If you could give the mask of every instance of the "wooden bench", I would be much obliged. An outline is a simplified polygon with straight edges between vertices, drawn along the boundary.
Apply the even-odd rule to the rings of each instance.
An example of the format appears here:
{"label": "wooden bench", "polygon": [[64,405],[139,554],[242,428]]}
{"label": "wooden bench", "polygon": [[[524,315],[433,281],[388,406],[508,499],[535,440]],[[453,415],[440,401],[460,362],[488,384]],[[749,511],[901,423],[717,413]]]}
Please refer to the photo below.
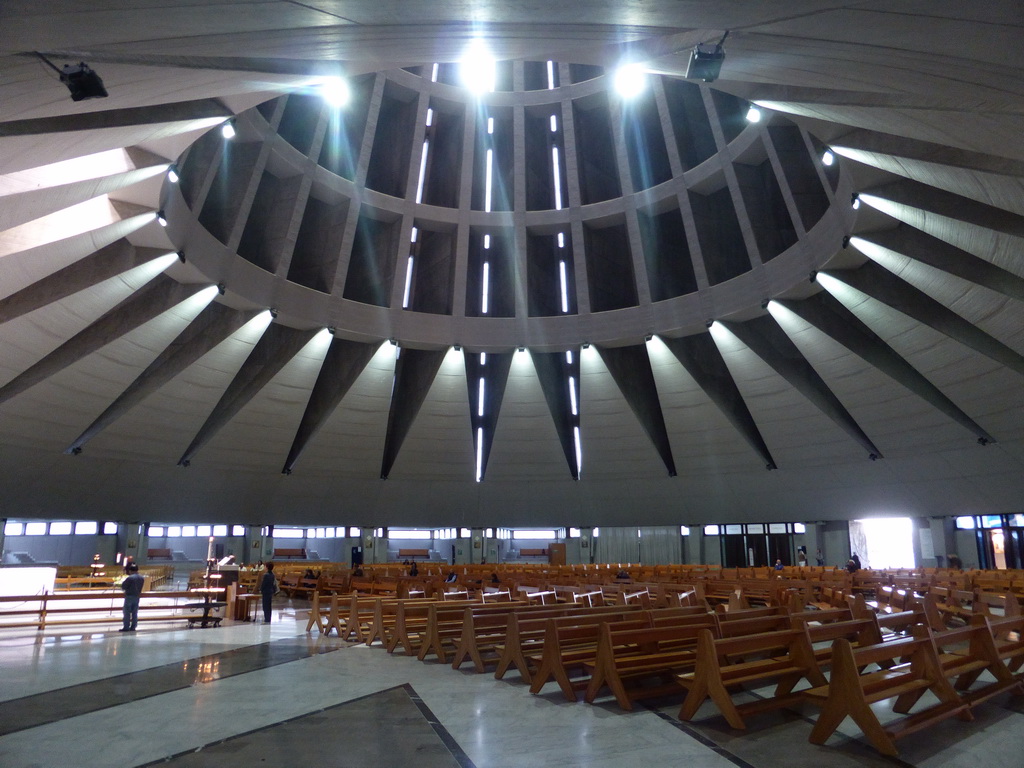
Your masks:
{"label": "wooden bench", "polygon": [[307,553],[305,548],[285,548],[279,549],[275,548],[273,552],[273,557],[275,560],[284,559],[299,559],[303,560],[307,559]]}
{"label": "wooden bench", "polygon": [[[676,617],[674,626],[636,628],[627,626],[632,622],[602,624],[594,662],[583,664],[590,677],[584,698],[586,702],[593,703],[602,689],[607,686],[622,709],[632,711],[632,701],[680,692],[674,676],[693,669],[696,659],[697,638],[702,630],[714,631],[715,625],[710,613],[682,618]],[[659,680],[661,685],[653,686],[644,684],[653,679]]]}
{"label": "wooden bench", "polygon": [[[884,755],[898,756],[895,740],[953,717],[971,720],[970,703],[959,696],[942,673],[933,645],[929,639],[903,638],[871,646],[854,648],[849,641],[841,638],[833,643],[830,680],[827,686],[819,686],[802,692],[805,700],[821,707],[821,712],[808,740],[814,744],[823,745],[847,716],[851,717],[874,748]],[[871,705],[892,698],[897,699],[894,711],[906,716],[883,726]],[[910,708],[927,689],[938,698],[938,702],[912,715],[908,714]],[[877,671],[860,672],[873,665],[884,665],[888,667]]]}
{"label": "wooden bench", "polygon": [[530,613],[517,611],[509,616],[505,640],[494,648],[500,657],[494,675],[496,679],[502,679],[509,669],[513,667],[518,671],[521,679],[528,684],[532,683],[532,674],[534,667],[527,658],[527,654],[532,654],[535,658],[543,652],[545,632],[548,618],[580,616],[604,616],[607,621],[616,621],[637,613],[639,606],[590,606],[583,604],[568,604],[559,606],[536,607]]}
{"label": "wooden bench", "polygon": [[[980,615],[972,618],[972,624],[983,624],[989,627],[999,657],[1012,672],[1017,672],[1024,664],[1024,616],[1016,616],[1000,618],[988,617]],[[974,681],[968,680],[967,685]]]}
{"label": "wooden bench", "polygon": [[425,560],[431,558],[431,553],[429,549],[398,549],[398,558],[402,560],[421,558]]}
{"label": "wooden bench", "polygon": [[173,554],[171,548],[151,548],[147,550],[147,560],[161,559],[165,559],[169,560],[173,559]]}
{"label": "wooden bench", "polygon": [[420,647],[417,653],[418,660],[423,661],[432,654],[442,663],[448,663],[448,647],[454,648],[461,634],[465,608],[469,605],[480,605],[464,599],[450,601],[445,598],[442,602],[433,604],[428,607],[427,625],[423,633]]}
{"label": "wooden bench", "polygon": [[[936,632],[923,624],[915,628],[914,637],[918,639],[926,639],[931,642],[943,674],[948,680],[954,680],[954,687],[970,704],[972,708],[992,697],[1011,690],[1019,695],[1023,692],[1022,683],[1007,667],[1002,659],[989,626],[985,623],[973,623],[965,627]],[[995,679],[977,688],[971,688],[983,672],[987,672]]]}
{"label": "wooden bench", "polygon": [[544,548],[523,548],[519,550],[519,557],[548,557],[548,549]]}
{"label": "wooden bench", "polygon": [[[695,668],[693,672],[680,675],[676,679],[688,692],[679,713],[679,719],[690,721],[708,697],[714,702],[731,727],[745,730],[744,716],[796,704],[803,698],[793,689],[804,678],[814,687],[825,685],[826,681],[819,669],[806,631],[794,629],[738,637],[715,639],[712,630],[702,629],[698,635]],[[738,705],[734,703],[729,689],[752,683],[762,684],[775,680],[776,688],[772,697]],[[750,655],[767,655],[755,660],[746,660]]]}

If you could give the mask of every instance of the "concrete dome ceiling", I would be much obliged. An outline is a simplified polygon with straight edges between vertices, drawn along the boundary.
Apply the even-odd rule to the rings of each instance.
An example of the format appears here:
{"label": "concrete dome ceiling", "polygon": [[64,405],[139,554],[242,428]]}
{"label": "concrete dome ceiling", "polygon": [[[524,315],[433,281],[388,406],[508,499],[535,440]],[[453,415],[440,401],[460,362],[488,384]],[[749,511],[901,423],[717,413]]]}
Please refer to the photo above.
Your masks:
{"label": "concrete dome ceiling", "polygon": [[[760,3],[576,3],[571,11],[504,4],[346,3],[207,3],[184,9],[111,0],[100,9],[67,13],[14,2],[0,10],[0,452],[0,515],[111,519],[418,525],[563,525],[825,519],[884,513],[932,515],[1014,512],[1023,492],[1021,411],[1024,202],[1019,4],[927,3],[894,12],[886,4],[797,2],[777,19]],[[501,60],[498,89],[477,99],[452,84],[453,65],[478,38]],[[74,103],[33,51],[59,62],[85,60],[102,75],[110,98]],[[710,85],[683,79],[691,47],[730,30],[721,78]],[[642,61],[655,76],[639,101],[623,103],[609,91],[610,72],[623,60]],[[347,75],[355,98],[340,118],[307,92],[318,77]],[[214,128],[230,117],[239,132],[228,148]],[[742,120],[749,101],[766,109],[760,124]],[[551,89],[543,67],[559,62]],[[166,181],[173,162],[182,182]]]}

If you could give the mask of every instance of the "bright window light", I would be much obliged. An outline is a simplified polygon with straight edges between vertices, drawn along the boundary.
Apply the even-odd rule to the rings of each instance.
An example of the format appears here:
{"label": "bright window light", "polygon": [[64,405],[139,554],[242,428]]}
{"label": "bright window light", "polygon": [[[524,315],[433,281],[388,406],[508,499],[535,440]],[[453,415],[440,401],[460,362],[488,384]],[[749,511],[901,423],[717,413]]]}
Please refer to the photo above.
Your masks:
{"label": "bright window light", "polygon": [[490,212],[492,205],[492,185],[493,163],[493,149],[488,149],[486,153],[485,188],[485,212]]}
{"label": "bright window light", "polygon": [[411,287],[411,283],[413,271],[414,258],[410,255],[407,262],[407,270],[404,293],[403,300],[403,309],[408,308],[409,304]]}
{"label": "bright window light", "polygon": [[304,538],[305,534],[304,529],[294,528],[280,528],[275,526],[273,535],[275,539],[299,539]]}
{"label": "bright window light", "polygon": [[402,529],[388,529],[388,539],[430,540],[432,537],[432,530]]}
{"label": "bright window light", "polygon": [[25,525],[25,535],[29,536],[46,535],[47,524],[44,522],[30,522]]}
{"label": "bright window light", "polygon": [[487,133],[492,136],[494,132],[494,125],[495,125],[493,117],[489,117],[487,123]]}
{"label": "bright window light", "polygon": [[361,536],[359,527],[349,527],[348,532],[348,537],[357,537]]}
{"label": "bright window light", "polygon": [[489,287],[489,262],[484,262],[482,272],[482,300],[481,298],[482,313],[487,315],[488,311]]}
{"label": "bright window light", "polygon": [[76,535],[95,535],[98,531],[98,524],[94,521],[80,521],[75,524],[75,529],[74,531]]}
{"label": "bright window light", "polygon": [[171,538],[180,538],[182,530],[180,526],[169,526],[167,529],[167,536]]}
{"label": "bright window light", "polygon": [[553,113],[550,117],[550,129],[552,133],[557,132],[557,117]]}
{"label": "bright window light", "polygon": [[548,89],[551,90],[555,88],[555,65],[553,61],[549,60],[547,63],[547,73]]}
{"label": "bright window light", "polygon": [[479,482],[482,480],[482,470],[483,436],[483,428],[479,426],[477,430],[476,461],[476,481]]}
{"label": "bright window light", "polygon": [[580,429],[578,426],[574,426],[574,438],[576,457],[577,471],[577,475],[581,474],[582,468],[582,455],[581,446]]}
{"label": "bright window light", "polygon": [[480,364],[482,365],[486,365],[487,356],[486,353],[480,353]]}
{"label": "bright window light", "polygon": [[857,552],[865,568],[881,569],[892,568],[915,568],[913,545],[913,527],[911,518],[870,518],[850,522],[851,551]]}
{"label": "bright window light", "polygon": [[482,417],[484,415],[485,399],[485,379],[481,376],[478,383],[478,416]]}
{"label": "bright window light", "polygon": [[433,63],[432,67],[431,82],[437,82],[439,71],[439,63]]}
{"label": "bright window light", "polygon": [[71,522],[60,521],[62,522],[50,522],[49,535],[71,535],[73,526]]}
{"label": "bright window light", "polygon": [[976,528],[975,518],[971,516],[958,516],[955,520],[956,529],[971,530]]}
{"label": "bright window light", "polygon": [[233,122],[230,120],[222,124],[221,131],[223,139],[232,139],[236,136],[236,131]]}
{"label": "bright window light", "polygon": [[431,126],[433,121],[433,108],[428,108],[426,115],[426,126]]}
{"label": "bright window light", "polygon": [[339,77],[331,77],[324,79],[320,85],[320,92],[323,99],[332,107],[341,107],[348,103],[350,96],[350,90],[347,81]]}
{"label": "bright window light", "polygon": [[164,536],[165,530],[163,526],[158,526],[150,525],[148,532],[148,536],[152,538],[160,538]]}
{"label": "bright window light", "polygon": [[196,531],[195,526],[182,526],[181,533],[181,537],[196,537]]}
{"label": "bright window light", "polygon": [[562,312],[565,313],[569,312],[568,302],[567,279],[566,264],[564,260],[559,262],[560,287]]}
{"label": "bright window light", "polygon": [[200,525],[202,526],[197,526],[196,533],[197,536],[206,538],[212,535],[212,527],[208,525]]}
{"label": "bright window light", "polygon": [[559,232],[557,236],[557,242],[559,248],[564,248],[564,232]]}
{"label": "bright window light", "polygon": [[793,526],[794,533],[799,534],[806,534],[806,528],[805,524],[801,523],[794,523]]}
{"label": "bright window light", "polygon": [[472,535],[470,529],[466,528],[460,528],[459,538],[468,538]]}
{"label": "bright window light", "polygon": [[573,355],[571,350],[567,350],[565,354],[566,358],[566,363],[571,365],[573,361]]}
{"label": "bright window light", "polygon": [[240,525],[232,525],[232,536],[244,536],[246,532],[245,526]]}
{"label": "bright window light", "polygon": [[579,528],[571,527],[568,530],[568,538],[579,538],[581,534],[581,530]]}
{"label": "bright window light", "polygon": [[118,533],[118,526],[116,522],[104,522],[103,527],[103,535],[113,535]]}
{"label": "bright window light", "polygon": [[410,242],[414,243],[417,241],[418,233],[418,227],[412,227],[411,232],[411,237]]}
{"label": "bright window light", "polygon": [[719,536],[719,525],[705,525],[704,528],[704,535],[709,536]]}
{"label": "bright window light", "polygon": [[690,534],[690,528],[687,526],[680,526],[680,535],[683,536],[689,536]]}
{"label": "bright window light", "polygon": [[561,182],[560,177],[559,150],[555,145],[552,149],[553,175],[555,206],[556,210],[562,210]]}
{"label": "bright window light", "polygon": [[829,150],[825,150],[822,155],[822,162],[825,166],[829,166],[833,165],[834,161],[834,154]]}
{"label": "bright window light", "polygon": [[751,105],[748,109],[746,116],[746,120],[751,123],[755,123],[760,122],[762,115],[761,111],[756,105]]}
{"label": "bright window light", "polygon": [[212,535],[216,537],[228,537],[228,525],[213,525]]}
{"label": "bright window light", "polygon": [[516,529],[512,531],[512,538],[516,540],[553,540],[558,538],[557,534],[555,530],[532,530]]}
{"label": "bright window light", "polygon": [[575,380],[574,376],[570,376],[568,381],[569,385],[569,392],[572,415],[576,416],[578,413]]}
{"label": "bright window light", "polygon": [[484,249],[490,249],[491,239],[489,234],[484,234],[483,245]]}
{"label": "bright window light", "polygon": [[613,76],[613,84],[617,93],[624,98],[634,98],[645,90],[647,83],[647,76],[645,66],[639,63],[632,63],[618,67]]}
{"label": "bright window light", "polygon": [[418,204],[422,202],[422,197],[425,178],[425,172],[427,163],[429,146],[429,141],[425,140],[423,143],[421,157],[418,182],[415,202]]}
{"label": "bright window light", "polygon": [[4,528],[4,536],[23,536],[24,524],[19,522],[6,522]]}
{"label": "bright window light", "polygon": [[479,95],[489,92],[494,91],[496,78],[496,63],[484,44],[482,40],[474,40],[460,63],[460,72],[463,85],[473,93]]}

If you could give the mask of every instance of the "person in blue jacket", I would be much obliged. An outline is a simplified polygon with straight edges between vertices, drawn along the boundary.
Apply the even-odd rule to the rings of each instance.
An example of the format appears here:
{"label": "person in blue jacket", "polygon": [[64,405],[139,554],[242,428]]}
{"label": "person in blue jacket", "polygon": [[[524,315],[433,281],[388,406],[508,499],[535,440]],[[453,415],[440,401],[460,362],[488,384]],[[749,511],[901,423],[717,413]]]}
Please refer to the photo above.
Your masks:
{"label": "person in blue jacket", "polygon": [[135,563],[131,563],[126,566],[127,576],[120,585],[124,592],[123,615],[123,626],[120,632],[135,632],[137,627],[140,598],[144,585],[144,578],[139,572],[139,567]]}

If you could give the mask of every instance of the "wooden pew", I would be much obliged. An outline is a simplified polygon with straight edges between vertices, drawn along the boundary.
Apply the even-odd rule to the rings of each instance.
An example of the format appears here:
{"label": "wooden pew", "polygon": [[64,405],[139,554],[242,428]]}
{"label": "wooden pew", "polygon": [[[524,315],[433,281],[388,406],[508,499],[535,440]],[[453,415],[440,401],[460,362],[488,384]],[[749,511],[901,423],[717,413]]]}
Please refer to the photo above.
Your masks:
{"label": "wooden pew", "polygon": [[[895,740],[953,717],[971,720],[970,703],[959,696],[942,673],[931,641],[926,639],[903,638],[880,644],[855,649],[847,640],[840,638],[833,643],[830,680],[827,686],[819,686],[802,692],[805,700],[821,707],[821,712],[808,740],[814,744],[823,745],[847,716],[851,717],[871,744],[882,754],[898,756]],[[894,697],[905,704],[911,697],[916,701],[925,690],[929,690],[938,698],[938,702],[912,715],[907,714],[909,708],[898,703],[893,710],[906,716],[886,725],[881,723],[871,705]],[[878,671],[859,672],[870,665],[889,665]]]}
{"label": "wooden pew", "polygon": [[448,659],[447,653],[449,647],[454,648],[461,634],[465,608],[470,605],[480,605],[466,600],[444,600],[428,606],[427,626],[422,634],[421,643],[417,655],[418,660],[423,661],[432,653],[442,663],[447,663]]}
{"label": "wooden pew", "polygon": [[[972,618],[972,624],[983,624],[989,627],[999,657],[1012,672],[1017,672],[1024,664],[1024,616],[1015,616],[1000,618],[988,617],[981,615]],[[968,680],[967,685],[974,681]]]}
{"label": "wooden pew", "polygon": [[616,621],[638,614],[640,606],[587,606],[583,604],[569,604],[569,605],[545,607],[544,611],[536,609],[530,612],[516,612],[508,617],[505,641],[494,648],[500,657],[494,675],[496,679],[502,679],[510,667],[515,667],[524,683],[531,684],[535,666],[528,658],[528,654],[537,657],[543,653],[545,632],[548,618],[581,617],[603,616],[607,621]]}
{"label": "wooden pew", "polygon": [[[954,686],[972,708],[994,696],[1012,690],[1018,695],[1022,693],[1021,683],[1005,665],[996,646],[990,627],[986,624],[974,624],[937,633],[923,624],[915,628],[913,637],[930,641],[943,674],[948,680],[955,680]],[[970,688],[983,672],[987,672],[995,679],[977,688]],[[908,707],[917,702],[918,696],[908,696]]]}
{"label": "wooden pew", "polygon": [[[680,692],[674,675],[691,670],[696,662],[696,648],[698,635],[703,630],[713,631],[716,625],[710,613],[683,618],[677,617],[675,626],[628,628],[616,623],[602,623],[594,662],[583,664],[590,677],[584,699],[589,703],[593,703],[602,689],[607,686],[622,709],[631,711],[634,700]],[[643,684],[654,677],[662,683],[655,687]]]}
{"label": "wooden pew", "polygon": [[[732,728],[745,729],[744,716],[768,710],[787,707],[799,702],[802,697],[792,689],[804,678],[814,687],[825,685],[826,681],[819,669],[806,631],[797,628],[738,637],[715,639],[711,630],[705,629],[698,634],[695,671],[677,676],[678,682],[688,691],[678,716],[683,721],[691,720],[705,700],[711,698]],[[770,681],[776,681],[775,694],[770,698],[737,705],[733,701],[729,689],[752,683],[763,684]],[[749,655],[764,655],[768,657],[748,660]]]}

